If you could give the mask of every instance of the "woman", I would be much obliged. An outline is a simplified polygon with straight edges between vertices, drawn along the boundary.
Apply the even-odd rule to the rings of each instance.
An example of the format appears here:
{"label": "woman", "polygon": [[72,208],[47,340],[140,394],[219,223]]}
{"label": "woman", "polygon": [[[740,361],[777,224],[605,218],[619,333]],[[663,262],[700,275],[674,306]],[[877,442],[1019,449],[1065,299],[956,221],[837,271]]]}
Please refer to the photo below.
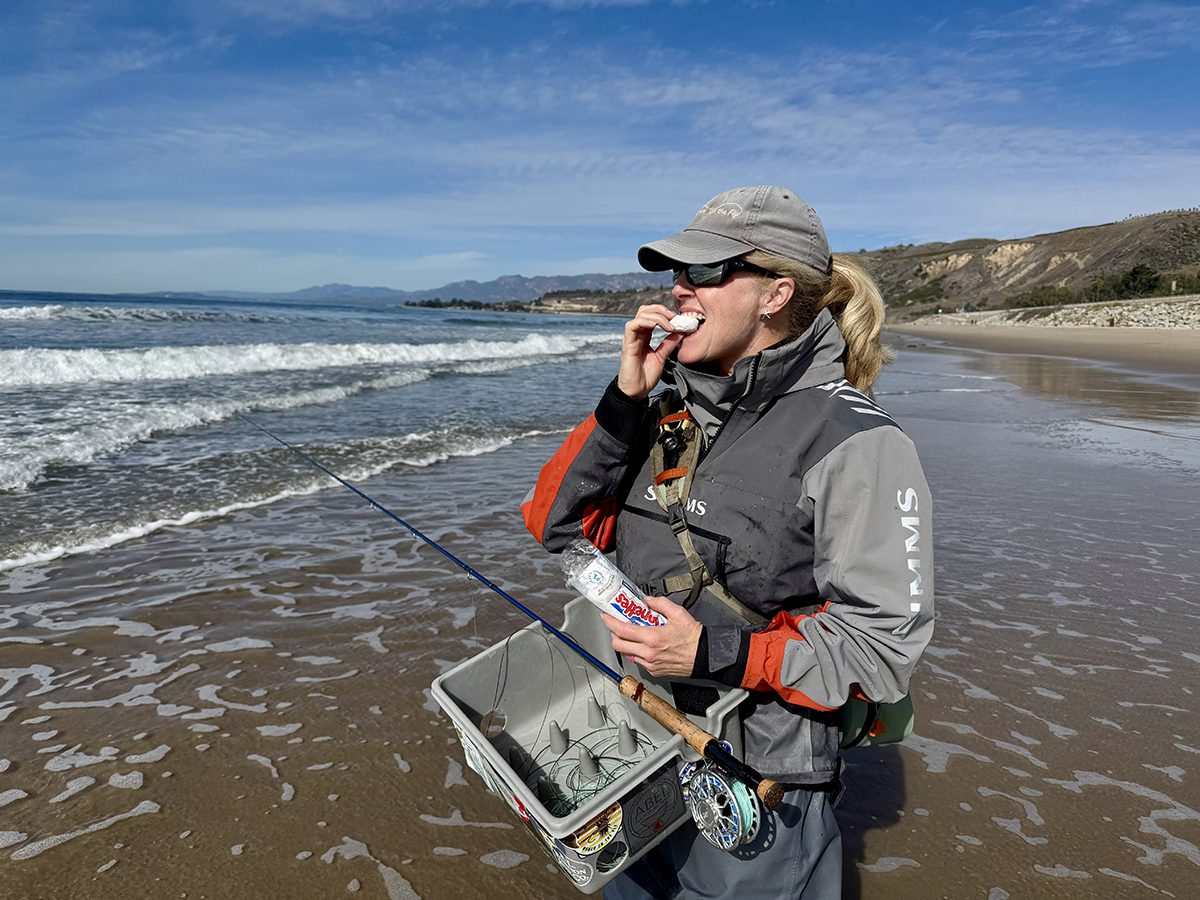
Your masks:
{"label": "woman", "polygon": [[[816,213],[791,190],[769,186],[729,190],[705,204],[687,229],[639,249],[639,263],[649,271],[675,270],[674,307],[644,305],[625,326],[619,371],[591,417],[577,427],[540,475],[522,509],[529,529],[552,552],[582,534],[603,550],[615,550],[617,564],[648,593],[648,604],[669,619],[664,627],[639,627],[605,617],[614,648],[656,675],[689,678],[675,693],[676,705],[705,707],[704,682],[744,687],[751,693],[740,709],[743,758],[762,773],[793,786],[767,829],[735,855],[716,850],[685,825],[607,887],[606,897],[724,897],[751,890],[763,897],[838,898],[841,878],[840,835],[830,806],[838,781],[838,709],[853,695],[883,703],[900,699],[933,629],[930,497],[913,444],[867,393],[890,354],[878,341],[885,310],[875,283],[850,260],[832,256]],[[670,324],[678,312],[700,322],[687,334]],[[668,386],[665,403],[648,399],[660,381]],[[667,335],[655,348],[650,339],[656,327]]]}

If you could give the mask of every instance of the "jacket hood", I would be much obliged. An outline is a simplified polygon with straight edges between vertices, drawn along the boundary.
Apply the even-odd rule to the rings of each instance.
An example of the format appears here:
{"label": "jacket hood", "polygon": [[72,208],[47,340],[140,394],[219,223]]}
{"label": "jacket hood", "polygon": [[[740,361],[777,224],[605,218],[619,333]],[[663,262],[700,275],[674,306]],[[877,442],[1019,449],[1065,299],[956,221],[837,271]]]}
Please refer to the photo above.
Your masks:
{"label": "jacket hood", "polygon": [[675,387],[689,409],[711,438],[712,424],[720,422],[734,403],[740,401],[742,408],[761,408],[780,395],[844,378],[845,341],[831,313],[826,309],[821,311],[808,329],[796,337],[739,360],[729,376],[709,374],[682,364],[673,358],[666,363],[662,381]]}

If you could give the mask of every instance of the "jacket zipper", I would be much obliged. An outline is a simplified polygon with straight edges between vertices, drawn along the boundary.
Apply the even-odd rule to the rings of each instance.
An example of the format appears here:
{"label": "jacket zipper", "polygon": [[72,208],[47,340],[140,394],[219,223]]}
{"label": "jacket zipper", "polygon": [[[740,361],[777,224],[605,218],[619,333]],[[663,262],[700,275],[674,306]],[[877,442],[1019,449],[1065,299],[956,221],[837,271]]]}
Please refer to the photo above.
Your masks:
{"label": "jacket zipper", "polygon": [[708,455],[724,430],[726,425],[742,400],[751,393],[755,385],[757,371],[761,358],[761,353],[752,359],[747,387],[742,396],[732,403],[728,412],[722,419],[715,434],[706,447],[702,445],[701,453],[697,461],[697,468],[702,460]]}

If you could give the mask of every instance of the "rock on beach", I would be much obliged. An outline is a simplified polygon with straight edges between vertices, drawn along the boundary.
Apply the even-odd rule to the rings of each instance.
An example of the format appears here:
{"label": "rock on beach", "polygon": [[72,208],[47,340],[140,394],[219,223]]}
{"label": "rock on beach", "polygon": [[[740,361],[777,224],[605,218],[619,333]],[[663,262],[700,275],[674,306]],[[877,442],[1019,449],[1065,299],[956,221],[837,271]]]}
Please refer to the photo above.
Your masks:
{"label": "rock on beach", "polygon": [[945,313],[923,318],[908,324],[919,325],[947,325],[1109,327],[1170,328],[1200,329],[1200,296],[1192,295],[1181,298],[1094,303],[1029,309],[984,310],[972,312]]}

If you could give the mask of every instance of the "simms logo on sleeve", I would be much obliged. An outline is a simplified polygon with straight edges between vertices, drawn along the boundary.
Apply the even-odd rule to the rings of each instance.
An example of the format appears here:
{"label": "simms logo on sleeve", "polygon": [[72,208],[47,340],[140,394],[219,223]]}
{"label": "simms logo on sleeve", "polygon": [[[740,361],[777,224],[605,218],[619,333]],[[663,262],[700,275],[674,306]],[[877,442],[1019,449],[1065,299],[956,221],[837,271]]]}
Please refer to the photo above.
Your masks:
{"label": "simms logo on sleeve", "polygon": [[[922,601],[913,599],[924,595],[920,541],[921,537],[921,521],[919,515],[901,515],[900,522],[904,544],[907,570],[911,577],[909,588],[910,601],[908,615],[891,633],[904,638],[916,623],[922,611]],[[918,513],[918,495],[914,488],[896,492],[897,505],[901,513]]]}
{"label": "simms logo on sleeve", "polygon": [[[921,524],[919,515],[905,515],[900,517],[900,524],[904,533],[904,543],[907,567],[912,576],[909,590],[912,597],[922,596],[921,550],[919,545]],[[918,496],[914,488],[910,488],[905,491],[897,491],[897,503],[902,513],[918,513]]]}

